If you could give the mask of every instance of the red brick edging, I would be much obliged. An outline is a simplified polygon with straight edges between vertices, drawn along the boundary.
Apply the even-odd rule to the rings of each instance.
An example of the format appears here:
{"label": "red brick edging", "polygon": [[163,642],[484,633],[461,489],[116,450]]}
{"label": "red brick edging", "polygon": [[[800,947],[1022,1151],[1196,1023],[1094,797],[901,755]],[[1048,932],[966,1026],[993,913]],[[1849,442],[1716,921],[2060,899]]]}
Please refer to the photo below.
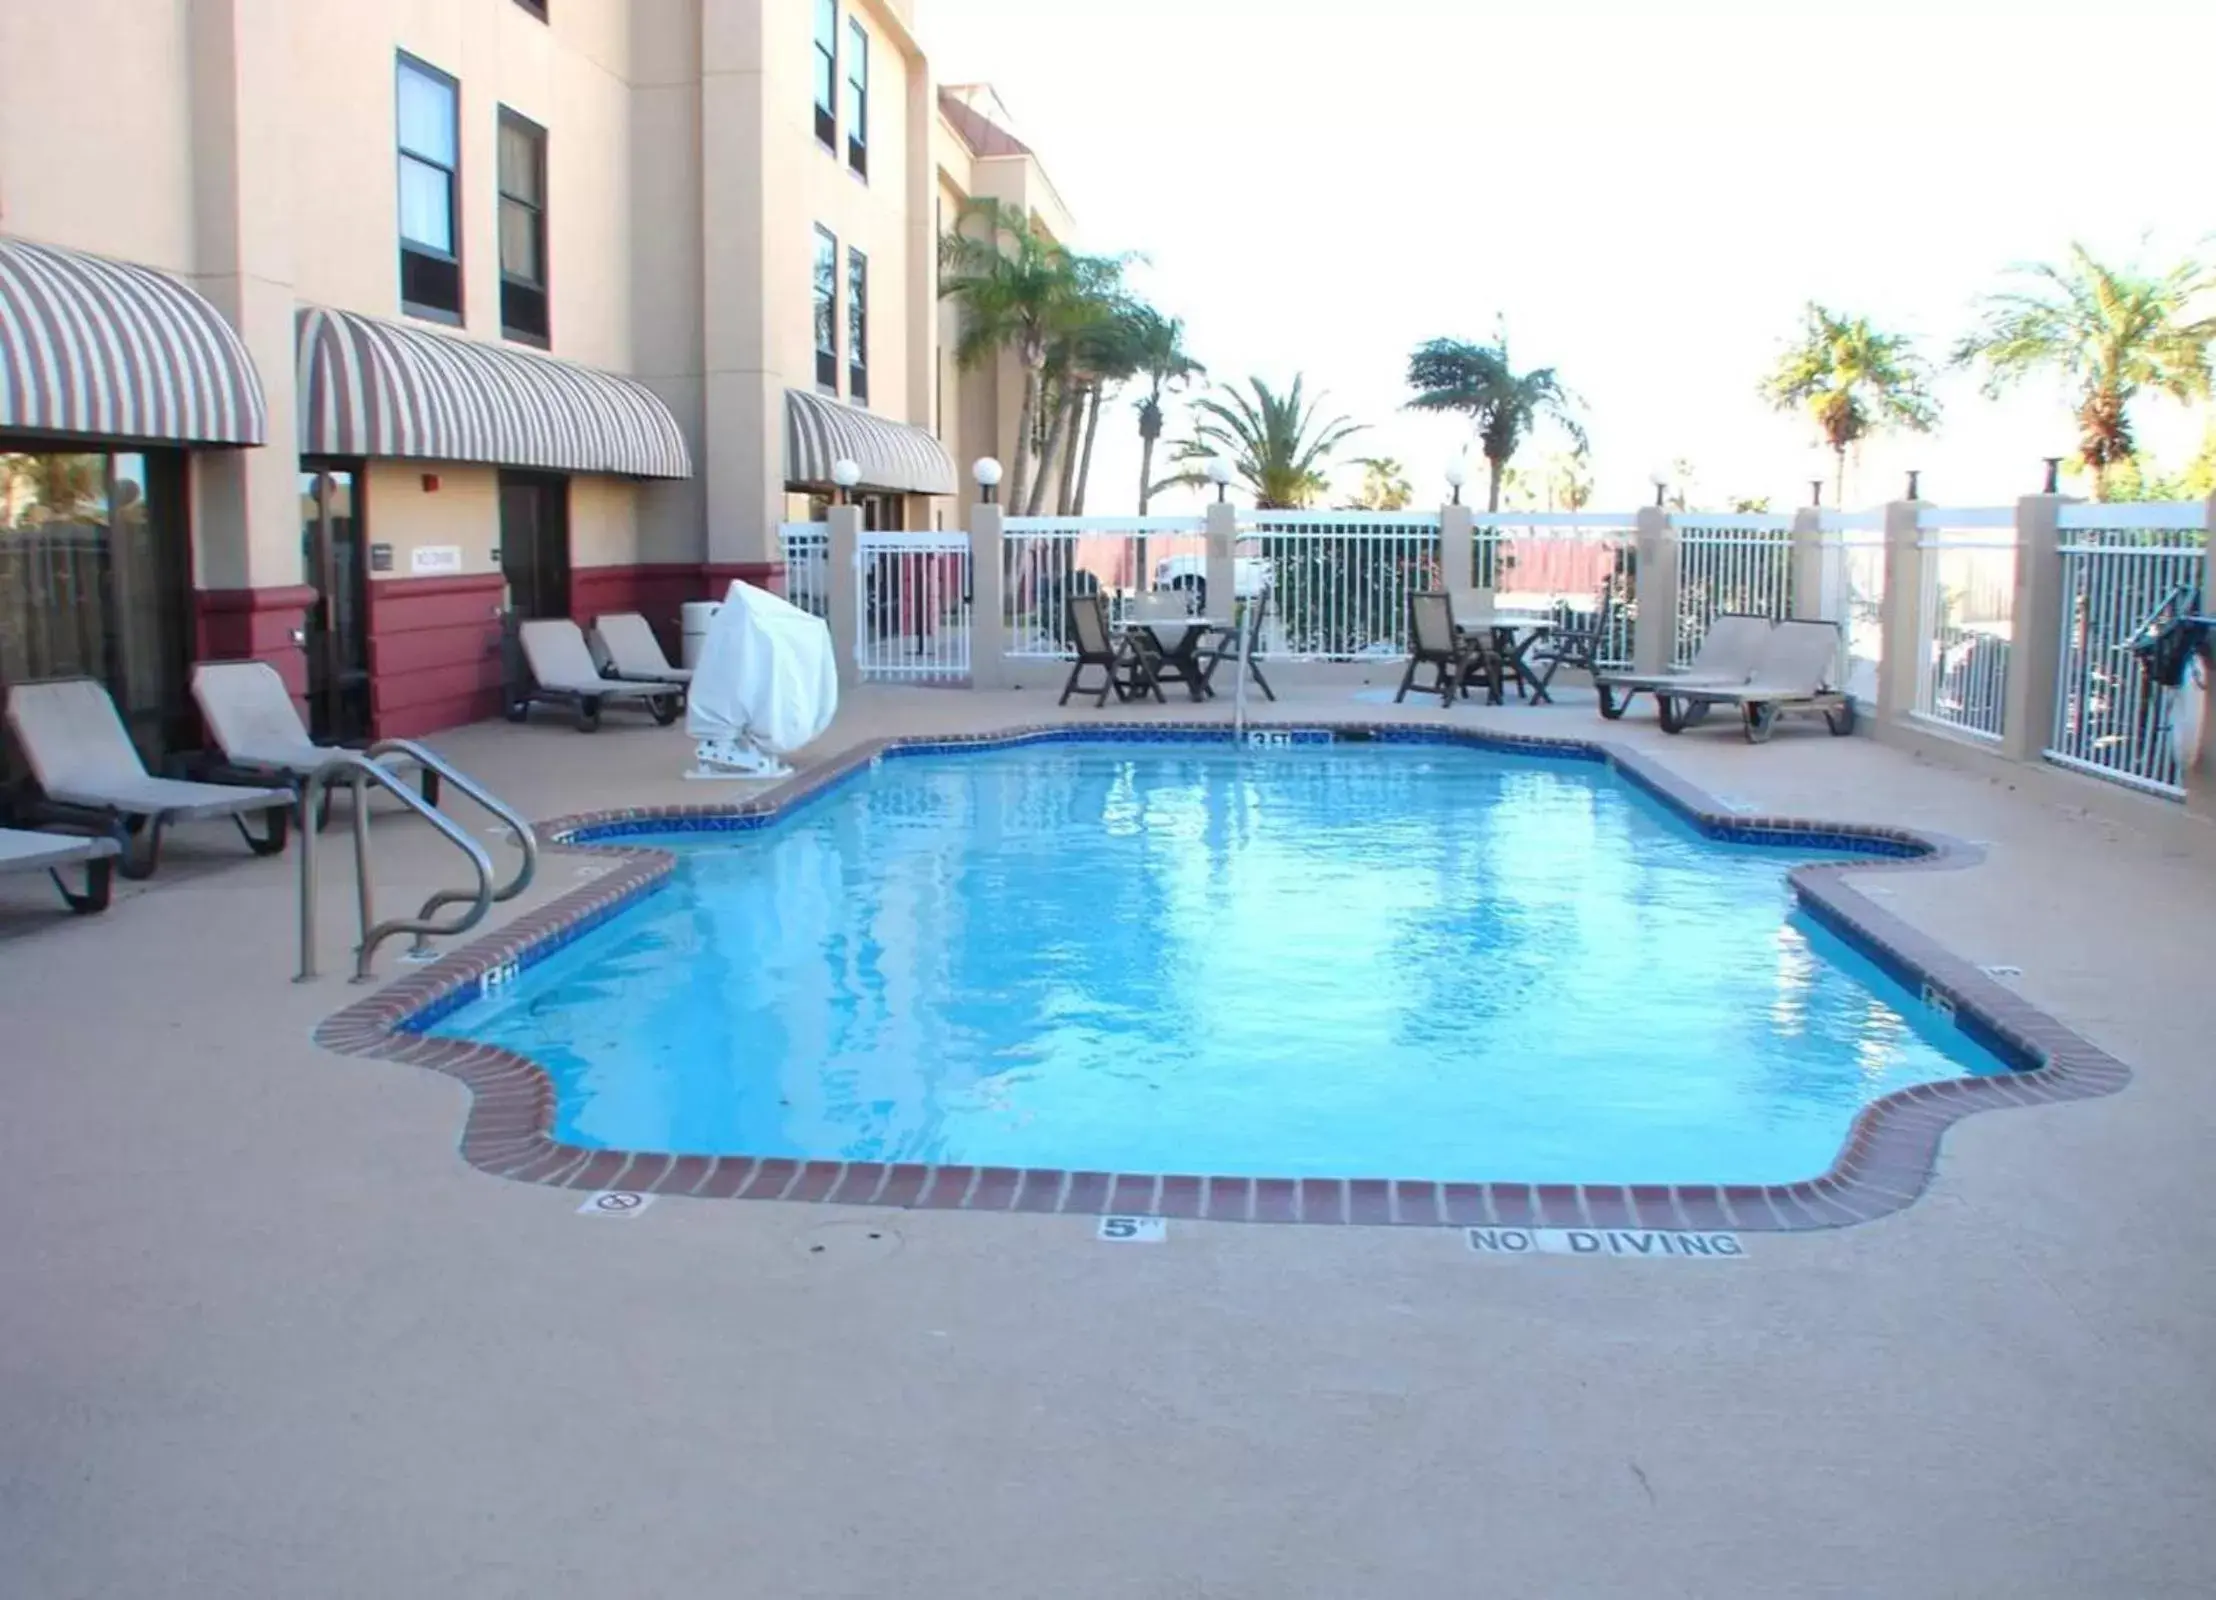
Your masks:
{"label": "red brick edging", "polygon": [[1927,1187],[1946,1128],[1976,1111],[2107,1096],[2129,1081],[2126,1066],[1845,883],[1847,872],[1955,870],[1980,858],[1962,841],[1908,830],[1730,814],[1696,786],[1638,752],[1601,741],[1505,736],[1416,724],[1380,726],[1307,721],[1299,727],[1385,740],[1453,743],[1604,763],[1710,832],[1859,840],[1916,853],[1800,866],[1789,880],[1808,910],[2003,1052],[2039,1064],[2003,1076],[1949,1079],[1896,1091],[1862,1108],[1834,1165],[1819,1178],[1783,1185],[1598,1185],[1416,1182],[1386,1178],[1280,1179],[712,1156],[586,1148],[553,1139],[554,1086],[534,1060],[500,1048],[410,1030],[465,1001],[484,979],[564,943],[665,881],[675,858],[652,847],[582,841],[597,830],[775,816],[894,751],[1106,737],[1146,741],[1226,735],[1222,725],[1110,723],[1027,727],[986,734],[869,741],[767,793],[730,806],[642,807],[564,817],[541,827],[549,851],[615,859],[614,870],[334,1015],[316,1030],[316,1042],[336,1052],[428,1067],[461,1080],[473,1095],[460,1150],[470,1165],[495,1176],[580,1190],[618,1189],[710,1199],[777,1199],[914,1208],[1145,1215],[1225,1221],[1789,1231],[1842,1226],[1886,1216],[1911,1204]]}

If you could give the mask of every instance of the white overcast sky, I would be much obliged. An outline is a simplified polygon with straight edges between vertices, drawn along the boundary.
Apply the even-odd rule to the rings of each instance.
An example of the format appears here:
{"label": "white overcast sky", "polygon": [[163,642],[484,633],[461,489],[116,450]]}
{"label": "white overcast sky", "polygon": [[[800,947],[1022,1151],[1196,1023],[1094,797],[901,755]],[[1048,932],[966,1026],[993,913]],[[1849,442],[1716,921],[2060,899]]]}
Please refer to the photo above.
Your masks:
{"label": "white overcast sky", "polygon": [[[1809,477],[1830,474],[1805,422],[1771,414],[1753,392],[1810,297],[1919,337],[1936,361],[2010,262],[2057,257],[2069,241],[2165,265],[2216,233],[2216,1],[1785,0],[1685,6],[1585,0],[918,0],[919,19],[942,81],[992,81],[1077,214],[1085,248],[1145,253],[1139,287],[1188,323],[1193,349],[1218,377],[1306,378],[1371,431],[1359,450],[1402,458],[1427,504],[1466,431],[1400,411],[1408,350],[1435,334],[1484,339],[1502,314],[1518,365],[1553,365],[1586,402],[1601,506],[1635,504],[1655,467],[1688,458],[1703,500],[1768,494],[1779,509],[1805,502]],[[1927,499],[1991,504],[2037,488],[2038,457],[2068,451],[2073,430],[2059,389],[1988,402],[1966,376],[1946,376],[1941,433],[1868,448],[1849,500],[1872,503],[1897,492],[1902,467],[1921,467]],[[1089,511],[1129,512],[1137,489],[1136,427],[1127,403],[1106,415]],[[2163,401],[2145,407],[2142,438],[2172,464],[2199,438],[2199,419]]]}

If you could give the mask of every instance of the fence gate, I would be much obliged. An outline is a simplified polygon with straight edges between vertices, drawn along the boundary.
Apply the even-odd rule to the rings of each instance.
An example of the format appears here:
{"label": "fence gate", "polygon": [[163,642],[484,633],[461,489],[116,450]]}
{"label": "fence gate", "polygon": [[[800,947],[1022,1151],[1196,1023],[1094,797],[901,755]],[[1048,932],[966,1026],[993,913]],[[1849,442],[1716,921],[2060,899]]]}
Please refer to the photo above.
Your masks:
{"label": "fence gate", "polygon": [[896,532],[863,531],[856,549],[857,661],[864,680],[954,683],[968,680],[971,668],[971,575],[969,534],[960,531]]}

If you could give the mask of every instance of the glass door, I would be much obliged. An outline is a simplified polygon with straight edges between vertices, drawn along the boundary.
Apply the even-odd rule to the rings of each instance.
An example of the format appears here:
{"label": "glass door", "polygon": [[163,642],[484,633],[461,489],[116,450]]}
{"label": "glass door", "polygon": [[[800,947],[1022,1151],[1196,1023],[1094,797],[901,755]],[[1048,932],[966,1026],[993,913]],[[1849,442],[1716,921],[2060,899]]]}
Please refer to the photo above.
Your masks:
{"label": "glass door", "polygon": [[370,678],[367,655],[367,550],[362,538],[361,475],[356,464],[313,464],[300,475],[304,580],[319,592],[319,600],[309,620],[307,652],[311,733],[317,741],[342,743],[367,739],[370,726]]}
{"label": "glass door", "polygon": [[570,616],[570,563],[567,478],[559,475],[502,471],[500,475],[501,565],[507,582],[510,613],[522,620]]}

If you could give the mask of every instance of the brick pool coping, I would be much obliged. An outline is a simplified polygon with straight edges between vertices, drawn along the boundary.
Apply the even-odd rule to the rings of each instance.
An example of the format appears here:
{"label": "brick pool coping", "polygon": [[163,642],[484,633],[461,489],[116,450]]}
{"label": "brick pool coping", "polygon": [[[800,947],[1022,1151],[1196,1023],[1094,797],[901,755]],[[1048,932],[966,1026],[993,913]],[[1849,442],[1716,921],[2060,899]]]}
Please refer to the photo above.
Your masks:
{"label": "brick pool coping", "polygon": [[2099,1097],[2123,1088],[2130,1071],[2119,1061],[1847,884],[1847,872],[1953,870],[1975,863],[1983,852],[1953,837],[1897,828],[1732,813],[1699,787],[1637,751],[1604,741],[1512,735],[1411,724],[1328,721],[1251,725],[1251,731],[1303,739],[1447,744],[1608,766],[1712,838],[1851,851],[1849,859],[1798,866],[1788,878],[1803,907],[2005,1059],[2025,1064],[2006,1075],[1943,1080],[1892,1092],[1862,1109],[1832,1167],[1820,1177],[1784,1185],[1611,1185],[1412,1181],[1379,1177],[1259,1178],[695,1155],[576,1146],[554,1138],[555,1088],[536,1061],[500,1047],[428,1035],[423,1029],[667,883],[676,864],[669,851],[617,842],[626,836],[758,828],[888,758],[940,751],[1054,742],[1227,743],[1227,727],[1202,723],[1047,724],[972,734],[868,740],[770,790],[727,805],[632,807],[565,817],[540,825],[548,850],[611,860],[612,870],[325,1020],[313,1037],[333,1052],[423,1066],[461,1080],[472,1094],[460,1148],[467,1163],[493,1176],[577,1190],[617,1189],[708,1199],[774,1199],[921,1209],[1148,1215],[1206,1220],[1420,1226],[1594,1227],[1791,1231],[1838,1227],[1883,1217],[1913,1204],[1930,1182],[1944,1132],[1959,1119],[1984,1110]]}

